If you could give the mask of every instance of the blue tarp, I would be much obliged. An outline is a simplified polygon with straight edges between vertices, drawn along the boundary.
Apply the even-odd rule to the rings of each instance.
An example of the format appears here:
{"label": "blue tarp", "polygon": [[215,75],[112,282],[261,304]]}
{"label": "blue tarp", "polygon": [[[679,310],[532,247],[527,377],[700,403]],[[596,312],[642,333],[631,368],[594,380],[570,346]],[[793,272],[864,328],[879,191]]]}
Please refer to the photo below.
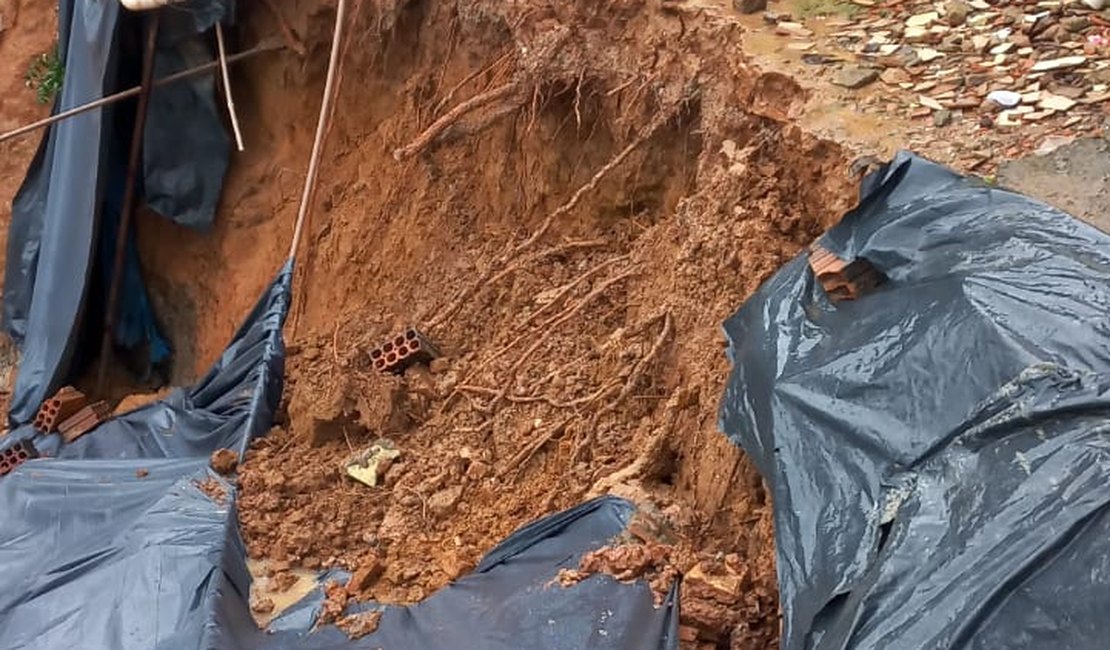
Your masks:
{"label": "blue tarp", "polygon": [[734,368],[721,405],[722,429],[750,453],[773,492],[785,649],[854,650],[1104,648],[1110,635],[1110,556],[1105,549],[1110,517],[1110,237],[1038,201],[967,178],[905,152],[864,183],[860,205],[819,241],[842,259],[866,258],[889,280],[858,300],[830,303],[802,255],[777,273],[725,324]]}
{"label": "blue tarp", "polygon": [[[23,353],[8,414],[12,425],[29,422],[44,399],[72,378],[73,364],[91,359],[98,345],[108,281],[93,277],[98,263],[107,277],[112,267],[128,145],[131,136],[133,104],[123,103],[82,113],[49,127],[13,204],[7,248],[3,304],[4,327]],[[214,81],[209,77],[154,88],[143,137],[142,198],[164,216],[191,227],[204,228],[212,223],[228,162],[229,143],[215,99]],[[59,55],[64,64],[64,82],[54,107],[55,113],[99,99],[137,81],[136,63],[142,56],[126,47],[138,47],[141,15],[123,12],[118,3],[95,0],[59,0]],[[212,58],[211,46],[202,33],[235,8],[226,0],[192,0],[164,11],[154,66],[160,76]],[[170,347],[160,334],[143,284],[132,232],[128,239],[125,272],[113,341],[138,360],[144,373],[167,362]]]}
{"label": "blue tarp", "polygon": [[[567,589],[553,583],[561,568],[576,568],[583,553],[602,547],[623,531],[635,509],[628,501],[606,496],[525,526],[490,552],[473,572],[412,607],[385,607],[378,631],[354,642],[333,626],[313,629],[323,590],[318,589],[263,631],[257,628],[249,612],[250,579],[237,523],[235,487],[207,468],[210,453],[223,447],[245,452],[250,440],[268,431],[281,394],[284,353],[281,330],[288,309],[292,264],[285,266],[209,374],[196,386],[105,423],[73,443],[62,446],[56,434],[34,440],[48,457],[27,462],[0,481],[0,575],[6,576],[0,595],[0,637],[6,650],[67,650],[78,648],[125,650],[303,650],[333,648],[522,649],[674,650],[677,646],[677,585],[659,608],[645,582],[626,584],[599,574]],[[216,500],[200,488],[205,481],[218,481],[227,496]],[[28,426],[11,433],[11,441],[35,436]]]}

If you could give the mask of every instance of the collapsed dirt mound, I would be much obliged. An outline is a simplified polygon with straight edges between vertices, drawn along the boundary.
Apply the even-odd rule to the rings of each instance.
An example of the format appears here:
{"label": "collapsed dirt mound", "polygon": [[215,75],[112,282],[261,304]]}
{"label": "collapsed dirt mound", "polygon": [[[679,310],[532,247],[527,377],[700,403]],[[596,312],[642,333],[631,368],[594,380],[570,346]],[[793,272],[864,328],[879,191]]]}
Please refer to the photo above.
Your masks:
{"label": "collapsed dirt mound", "polygon": [[[758,473],[716,429],[716,410],[728,369],[718,326],[757,286],[833,221],[853,201],[848,152],[799,130],[788,121],[803,92],[787,78],[752,69],[740,54],[740,33],[727,3],[626,0],[564,3],[416,0],[360,3],[344,56],[343,81],[315,212],[298,264],[295,306],[288,325],[287,404],[281,426],[253,447],[241,467],[241,526],[251,555],[309,568],[379,566],[357,595],[392,603],[417,601],[472,568],[484,552],[521,525],[609,490],[628,495],[656,510],[698,557],[728,559],[721,575],[744,591],[731,602],[693,584],[683,603],[686,645],[772,647],[778,628],[770,509]],[[150,284],[179,349],[205,366],[282,259],[320,92],[332,10],[304,0],[286,7],[288,22],[307,42],[306,61],[277,57],[247,65],[236,100],[250,115],[247,153],[233,163],[215,236],[220,245],[154,220],[139,224],[145,259],[160,259]],[[372,370],[370,350],[411,325],[419,328],[443,351],[443,358],[395,377]],[[347,461],[383,438],[399,453],[369,486],[346,475]],[[270,13],[245,13],[244,41],[275,28]],[[698,617],[699,603],[720,615]]]}

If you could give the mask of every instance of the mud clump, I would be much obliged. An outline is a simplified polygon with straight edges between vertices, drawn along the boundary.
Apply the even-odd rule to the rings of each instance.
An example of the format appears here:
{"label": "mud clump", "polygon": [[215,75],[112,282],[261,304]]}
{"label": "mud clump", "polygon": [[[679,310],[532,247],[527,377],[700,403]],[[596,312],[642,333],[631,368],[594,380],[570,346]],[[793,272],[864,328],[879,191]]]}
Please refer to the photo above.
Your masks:
{"label": "mud clump", "polygon": [[375,632],[378,628],[382,614],[381,610],[371,610],[342,617],[336,622],[336,626],[346,634],[351,639],[358,639],[371,633]]}
{"label": "mud clump", "polygon": [[216,473],[226,476],[234,473],[239,464],[239,454],[233,450],[222,448],[213,452],[210,457],[210,466]]}

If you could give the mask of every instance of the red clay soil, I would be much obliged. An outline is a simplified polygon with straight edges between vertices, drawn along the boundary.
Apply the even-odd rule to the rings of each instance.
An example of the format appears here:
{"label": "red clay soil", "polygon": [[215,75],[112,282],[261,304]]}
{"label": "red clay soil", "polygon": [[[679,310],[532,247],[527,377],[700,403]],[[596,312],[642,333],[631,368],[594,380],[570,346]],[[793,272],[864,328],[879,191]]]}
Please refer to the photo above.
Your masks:
{"label": "red clay soil", "polygon": [[[683,617],[685,647],[774,648],[779,629],[770,510],[761,480],[750,463],[716,429],[718,401],[728,372],[719,325],[765,279],[829,225],[853,200],[849,152],[803,133],[787,119],[801,91],[787,79],[751,69],[739,54],[741,34],[728,19],[678,3],[566,3],[562,6],[429,0],[361,8],[357,42],[348,45],[345,78],[308,245],[301,252],[287,366],[287,412],[279,427],[253,447],[241,470],[241,526],[251,554],[312,568],[340,565],[356,571],[370,555],[383,567],[355,596],[390,603],[416,602],[474,567],[482,554],[519,526],[607,491],[631,496],[659,512],[690,559],[648,576],[686,574]],[[244,244],[246,237],[279,251],[293,213],[297,174],[303,163],[319,80],[286,59],[255,65],[247,76],[255,93],[253,151],[233,172],[222,230],[220,256],[196,247],[214,292],[221,282],[260,290],[281,257]],[[443,359],[395,378],[373,371],[369,351],[411,325],[420,328],[446,352]],[[384,436],[402,452],[375,488],[358,483],[343,473],[346,460]],[[199,358],[209,358],[223,341],[202,334],[231,331],[231,322],[215,327],[215,313],[244,313],[246,300],[196,313]],[[292,21],[314,52],[304,70],[319,69],[329,13]],[[434,138],[436,120],[475,97],[494,97]],[[203,289],[166,276],[167,285],[198,295]]]}
{"label": "red clay soil", "polygon": [[[249,552],[283,566],[363,568],[377,561],[350,598],[414,603],[473,568],[482,554],[519,526],[607,491],[631,497],[668,531],[662,544],[683,550],[643,566],[646,578],[683,573],[683,647],[774,648],[779,627],[770,505],[755,467],[717,429],[717,408],[728,371],[719,324],[773,272],[798,253],[852,204],[857,180],[849,173],[852,153],[804,132],[790,121],[805,93],[788,78],[754,69],[741,54],[742,31],[727,0],[582,0],[545,4],[532,0],[355,0],[355,20],[345,47],[341,90],[310,223],[297,262],[294,305],[287,327],[286,402],[276,429],[251,449],[239,467],[240,520]],[[280,8],[309,55],[273,54],[240,65],[232,74],[247,150],[234,156],[214,231],[198,234],[144,213],[136,224],[154,302],[178,353],[177,384],[194,379],[210,364],[285,259],[321,93],[335,5],[325,0],[288,0]],[[443,350],[444,358],[396,377],[373,372],[369,350],[413,325]],[[374,488],[353,480],[343,471],[347,460],[383,437],[401,452]],[[259,3],[243,7],[238,42],[242,47],[280,33],[274,15]],[[592,569],[623,574],[628,568],[603,564]]]}

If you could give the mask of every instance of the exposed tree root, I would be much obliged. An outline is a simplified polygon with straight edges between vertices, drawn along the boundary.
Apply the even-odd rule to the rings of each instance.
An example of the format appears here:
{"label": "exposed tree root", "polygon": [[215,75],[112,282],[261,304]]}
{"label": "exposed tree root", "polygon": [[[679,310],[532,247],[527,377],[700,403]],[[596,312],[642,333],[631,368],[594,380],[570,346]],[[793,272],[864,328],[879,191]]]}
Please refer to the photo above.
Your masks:
{"label": "exposed tree root", "polygon": [[401,161],[408,159],[424,150],[436,140],[449,128],[460,120],[465,115],[480,108],[508,98],[520,90],[519,84],[514,81],[488,91],[483,92],[460,103],[434,122],[411,142],[403,147],[394,150],[393,155],[396,160]]}

